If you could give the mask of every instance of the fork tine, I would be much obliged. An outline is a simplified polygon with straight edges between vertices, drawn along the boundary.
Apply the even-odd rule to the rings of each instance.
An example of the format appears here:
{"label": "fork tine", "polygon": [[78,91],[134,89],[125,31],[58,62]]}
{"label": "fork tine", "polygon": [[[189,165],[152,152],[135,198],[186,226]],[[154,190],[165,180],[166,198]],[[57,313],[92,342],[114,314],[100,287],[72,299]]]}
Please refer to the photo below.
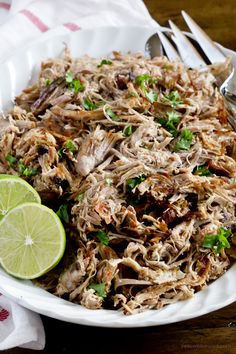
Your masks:
{"label": "fork tine", "polygon": [[169,23],[174,35],[174,40],[176,44],[182,59],[184,63],[188,66],[192,68],[195,68],[201,66],[205,66],[206,64],[205,62],[191,43],[178,27],[170,20],[169,19]]}
{"label": "fork tine", "polygon": [[163,47],[169,60],[173,60],[173,61],[177,60],[181,60],[180,55],[179,57],[178,53],[174,47],[167,38],[161,31],[157,31],[157,33],[159,37]]}
{"label": "fork tine", "polygon": [[224,62],[226,58],[225,57],[223,53],[221,52],[210,38],[197,24],[186,12],[182,10],[181,12],[183,17],[189,28],[195,37],[195,38],[206,55],[212,63],[219,62]]}

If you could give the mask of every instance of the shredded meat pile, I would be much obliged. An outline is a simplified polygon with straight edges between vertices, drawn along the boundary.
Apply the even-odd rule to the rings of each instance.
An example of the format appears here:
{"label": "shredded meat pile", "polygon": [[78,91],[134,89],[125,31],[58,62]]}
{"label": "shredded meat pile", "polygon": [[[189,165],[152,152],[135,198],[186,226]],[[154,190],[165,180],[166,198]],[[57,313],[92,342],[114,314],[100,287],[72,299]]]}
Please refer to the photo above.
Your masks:
{"label": "shredded meat pile", "polygon": [[150,309],[156,309],[177,301],[187,299],[224,273],[231,264],[230,255],[234,255],[234,243],[236,188],[236,134],[227,121],[227,114],[222,97],[214,84],[214,77],[209,70],[188,70],[181,62],[170,62],[164,57],[148,59],[139,54],[123,55],[114,51],[112,58],[100,60],[87,57],[72,59],[67,49],[62,59],[49,59],[42,64],[38,82],[27,88],[16,98],[14,108],[0,120],[0,173],[19,175],[30,183],[39,192],[43,203],[55,210],[61,218],[67,232],[67,247],[63,259],[58,266],[37,280],[38,284],[56,295],[92,309],[107,308],[119,308],[127,315]]}

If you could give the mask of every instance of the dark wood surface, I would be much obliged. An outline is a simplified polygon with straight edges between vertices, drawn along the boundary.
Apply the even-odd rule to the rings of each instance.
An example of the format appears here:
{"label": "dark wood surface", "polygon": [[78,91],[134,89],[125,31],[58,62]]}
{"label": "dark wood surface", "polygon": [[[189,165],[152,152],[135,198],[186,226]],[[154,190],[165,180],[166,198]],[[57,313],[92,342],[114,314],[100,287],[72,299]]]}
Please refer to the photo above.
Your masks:
{"label": "dark wood surface", "polygon": [[[42,353],[49,354],[71,353],[116,354],[169,354],[190,353],[197,354],[201,353],[224,354],[236,353],[236,303],[217,311],[191,320],[169,325],[137,329],[112,329],[88,327],[71,324],[45,317],[42,317],[46,333],[46,347]],[[180,14],[181,9],[185,9],[213,39],[227,47],[236,50],[236,0],[163,0],[144,0],[152,16],[162,25],[166,25],[170,17],[181,29],[186,29]],[[35,353],[37,351],[15,348],[5,352],[9,354],[28,354]]]}

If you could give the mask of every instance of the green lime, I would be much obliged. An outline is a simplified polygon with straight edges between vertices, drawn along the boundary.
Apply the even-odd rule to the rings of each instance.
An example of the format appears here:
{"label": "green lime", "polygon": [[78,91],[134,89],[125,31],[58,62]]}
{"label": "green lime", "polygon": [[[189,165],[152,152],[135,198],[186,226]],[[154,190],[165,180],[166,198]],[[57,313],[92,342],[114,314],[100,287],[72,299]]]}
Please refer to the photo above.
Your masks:
{"label": "green lime", "polygon": [[20,177],[2,174],[0,177],[0,221],[4,215],[11,209],[15,207],[20,204],[27,202],[32,202],[41,203],[40,197],[36,191],[32,186],[22,179]]}
{"label": "green lime", "polygon": [[33,279],[42,275],[57,265],[64,253],[66,242],[65,230],[58,216],[49,208],[40,204],[34,203],[24,203],[10,210],[6,216],[0,222],[0,262],[3,268],[9,273],[16,277],[24,279]]}

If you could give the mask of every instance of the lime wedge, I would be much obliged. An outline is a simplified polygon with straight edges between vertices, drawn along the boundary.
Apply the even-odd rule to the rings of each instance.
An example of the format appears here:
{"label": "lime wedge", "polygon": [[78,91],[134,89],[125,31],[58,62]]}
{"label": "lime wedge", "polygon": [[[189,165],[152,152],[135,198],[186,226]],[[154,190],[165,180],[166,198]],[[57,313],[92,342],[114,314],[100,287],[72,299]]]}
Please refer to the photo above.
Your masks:
{"label": "lime wedge", "polygon": [[7,215],[0,221],[0,262],[2,266],[7,272],[16,277],[23,279],[33,279],[42,275],[54,267],[60,260],[64,253],[66,241],[65,231],[59,217],[50,209],[40,204],[34,203],[24,203],[9,211]]}
{"label": "lime wedge", "polygon": [[32,186],[22,179],[20,177],[8,175],[0,175],[0,221],[4,215],[11,209],[15,207],[20,204],[27,202],[32,202],[41,203],[40,197],[36,191]]}

